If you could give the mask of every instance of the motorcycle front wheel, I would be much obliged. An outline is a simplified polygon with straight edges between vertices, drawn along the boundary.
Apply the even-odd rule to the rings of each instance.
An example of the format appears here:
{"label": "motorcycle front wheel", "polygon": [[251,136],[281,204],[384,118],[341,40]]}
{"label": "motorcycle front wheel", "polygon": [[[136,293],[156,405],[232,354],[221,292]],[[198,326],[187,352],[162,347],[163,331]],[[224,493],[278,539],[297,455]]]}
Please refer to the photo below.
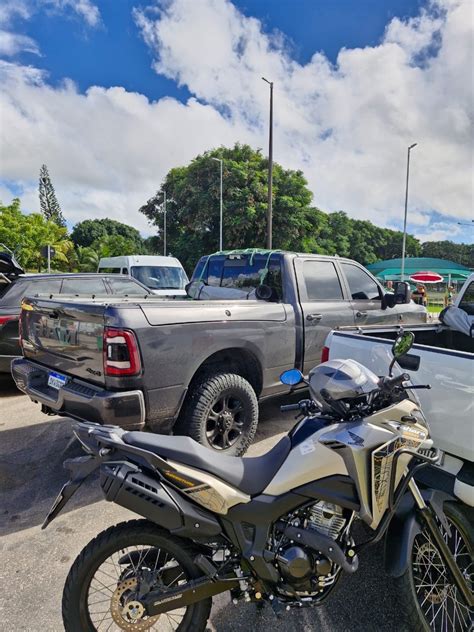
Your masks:
{"label": "motorcycle front wheel", "polygon": [[[451,578],[435,543],[426,529],[414,537],[409,564],[405,573],[397,581],[410,624],[410,629],[416,632],[468,632],[472,630],[474,612],[465,601]],[[472,514],[467,507],[462,509],[457,503],[446,503],[444,509],[450,528],[450,534],[439,524],[443,536],[455,559],[458,566],[473,590],[474,585],[474,552]]]}
{"label": "motorcycle front wheel", "polygon": [[211,602],[209,598],[195,604],[155,616],[147,616],[137,594],[140,581],[147,581],[152,591],[181,585],[201,574],[193,562],[193,558],[197,553],[191,544],[184,540],[171,536],[168,532],[145,520],[135,520],[116,525],[101,533],[84,548],[75,561],[68,575],[63,592],[62,611],[65,632],[116,632],[120,630],[174,632],[204,632],[210,614]]}

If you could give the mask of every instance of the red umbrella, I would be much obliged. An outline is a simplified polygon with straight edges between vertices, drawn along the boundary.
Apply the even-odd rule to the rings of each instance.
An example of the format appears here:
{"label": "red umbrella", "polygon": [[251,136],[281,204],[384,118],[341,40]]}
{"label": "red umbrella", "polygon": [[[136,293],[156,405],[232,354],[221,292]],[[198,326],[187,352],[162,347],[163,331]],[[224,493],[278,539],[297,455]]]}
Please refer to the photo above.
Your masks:
{"label": "red umbrella", "polygon": [[410,277],[411,280],[417,283],[438,283],[444,280],[442,276],[437,273],[429,271],[421,271],[413,274]]}

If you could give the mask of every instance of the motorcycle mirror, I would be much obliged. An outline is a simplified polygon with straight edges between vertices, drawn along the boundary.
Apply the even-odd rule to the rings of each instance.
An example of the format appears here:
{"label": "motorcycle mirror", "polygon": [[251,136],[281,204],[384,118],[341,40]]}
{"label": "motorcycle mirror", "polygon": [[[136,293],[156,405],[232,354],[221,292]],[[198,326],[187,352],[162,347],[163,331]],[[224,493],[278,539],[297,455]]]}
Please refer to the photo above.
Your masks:
{"label": "motorcycle mirror", "polygon": [[395,340],[392,347],[393,360],[390,364],[389,371],[389,375],[392,376],[392,370],[395,363],[397,359],[405,355],[409,352],[413,345],[415,340],[415,335],[411,332],[407,331],[399,335]]}
{"label": "motorcycle mirror", "polygon": [[396,359],[408,353],[412,347],[414,343],[415,337],[412,332],[407,331],[397,337],[392,347],[392,352],[395,359]]}
{"label": "motorcycle mirror", "polygon": [[292,369],[284,372],[280,375],[280,380],[284,385],[294,386],[304,381],[304,378],[301,372],[297,369]]}

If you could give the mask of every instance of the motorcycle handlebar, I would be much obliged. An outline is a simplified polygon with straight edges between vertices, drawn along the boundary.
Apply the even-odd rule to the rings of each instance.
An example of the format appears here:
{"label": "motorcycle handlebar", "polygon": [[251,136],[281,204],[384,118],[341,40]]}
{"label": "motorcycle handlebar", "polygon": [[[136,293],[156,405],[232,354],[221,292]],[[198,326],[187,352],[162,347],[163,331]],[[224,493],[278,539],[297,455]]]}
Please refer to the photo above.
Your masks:
{"label": "motorcycle handlebar", "polygon": [[390,391],[397,387],[401,386],[404,382],[409,380],[410,376],[405,373],[401,373],[403,374],[397,376],[391,377],[383,377],[381,384],[381,388],[386,391]]}
{"label": "motorcycle handlebar", "polygon": [[283,412],[295,411],[300,410],[300,404],[298,403],[295,404],[283,405],[280,407],[280,411]]}

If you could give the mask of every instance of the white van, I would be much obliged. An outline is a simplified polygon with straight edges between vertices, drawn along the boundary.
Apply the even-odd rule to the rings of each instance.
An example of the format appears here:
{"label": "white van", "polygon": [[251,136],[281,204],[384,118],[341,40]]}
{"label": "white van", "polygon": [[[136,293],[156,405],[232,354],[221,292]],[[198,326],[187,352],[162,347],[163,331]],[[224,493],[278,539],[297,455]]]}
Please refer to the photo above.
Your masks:
{"label": "white van", "polygon": [[135,256],[123,256],[100,258],[98,272],[124,274],[130,275],[146,286],[155,294],[163,296],[186,296],[185,286],[188,282],[188,278],[179,260],[173,257],[167,256],[133,255]]}

